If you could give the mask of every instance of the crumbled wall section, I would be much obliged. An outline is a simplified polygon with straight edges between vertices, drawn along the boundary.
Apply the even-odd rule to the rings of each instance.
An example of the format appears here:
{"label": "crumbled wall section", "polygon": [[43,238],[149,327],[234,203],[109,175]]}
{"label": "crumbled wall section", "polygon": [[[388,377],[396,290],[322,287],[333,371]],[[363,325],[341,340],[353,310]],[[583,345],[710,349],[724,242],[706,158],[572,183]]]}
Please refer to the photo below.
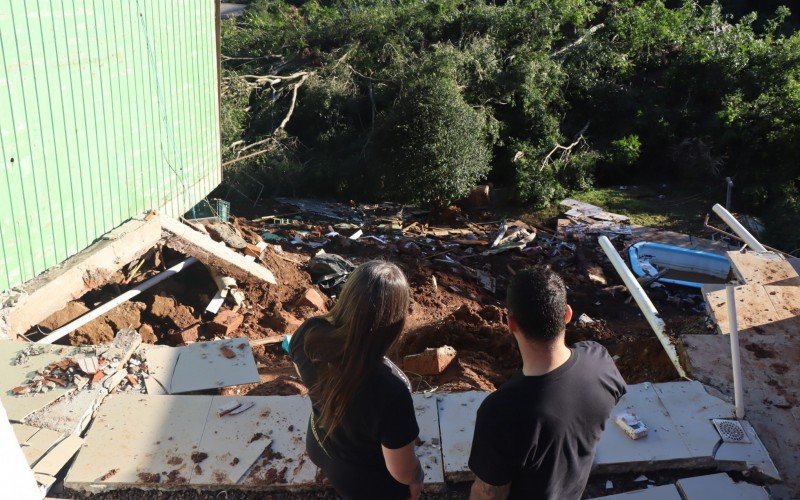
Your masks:
{"label": "crumbled wall section", "polygon": [[218,85],[218,49],[217,2],[213,0],[159,0],[111,2],[96,0],[65,0],[58,2],[30,2],[26,0],[5,0],[0,11],[0,259],[0,292],[21,284],[70,257],[134,215],[154,208],[177,217],[193,206],[221,182]]}
{"label": "crumbled wall section", "polygon": [[105,235],[88,248],[10,292],[0,293],[0,337],[15,338],[63,307],[70,301],[82,296],[88,291],[105,284],[112,275],[128,263],[142,256],[156,244],[161,237],[161,219],[157,214],[132,219]]}

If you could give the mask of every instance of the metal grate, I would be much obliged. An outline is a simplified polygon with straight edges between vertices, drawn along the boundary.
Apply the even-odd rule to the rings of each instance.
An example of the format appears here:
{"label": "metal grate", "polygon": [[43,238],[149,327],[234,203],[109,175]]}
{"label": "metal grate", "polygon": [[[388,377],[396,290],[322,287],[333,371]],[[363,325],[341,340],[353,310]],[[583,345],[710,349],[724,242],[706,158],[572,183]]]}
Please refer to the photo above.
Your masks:
{"label": "metal grate", "polygon": [[736,420],[728,419],[713,419],[712,421],[723,441],[729,443],[749,443],[751,442],[740,422]]}

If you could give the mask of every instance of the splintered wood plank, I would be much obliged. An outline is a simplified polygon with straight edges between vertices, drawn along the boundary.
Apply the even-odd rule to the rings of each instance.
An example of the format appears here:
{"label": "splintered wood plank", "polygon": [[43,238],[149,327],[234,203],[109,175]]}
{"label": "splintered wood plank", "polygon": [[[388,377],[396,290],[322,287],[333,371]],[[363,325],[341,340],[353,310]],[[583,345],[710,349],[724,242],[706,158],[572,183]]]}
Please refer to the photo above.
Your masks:
{"label": "splintered wood plank", "polygon": [[447,393],[436,396],[440,426],[444,471],[445,476],[448,480],[457,481],[468,480],[474,477],[468,466],[468,461],[472,443],[477,411],[480,405],[489,393],[477,391],[470,391],[461,393]]}
{"label": "splintered wood plank", "polygon": [[260,264],[247,259],[244,255],[236,252],[222,243],[216,242],[207,235],[199,232],[175,219],[162,215],[162,228],[174,236],[167,239],[166,244],[173,249],[196,258],[207,265],[223,270],[225,275],[229,275],[241,282],[263,281],[272,284],[278,284],[272,272],[264,266]]}
{"label": "splintered wood plank", "polygon": [[[783,308],[778,309],[774,306],[768,291],[760,283],[735,286],[736,313],[739,331],[744,332],[753,328],[762,326],[790,318],[794,315]],[[730,327],[728,313],[727,294],[724,287],[714,290],[705,286],[703,290],[707,307],[720,332],[725,335],[730,334]]]}
{"label": "splintered wood plank", "polygon": [[445,483],[444,476],[443,461],[437,402],[435,397],[429,396],[427,397],[423,394],[414,394],[413,398],[417,422],[420,429],[419,437],[421,444],[416,447],[416,453],[419,458],[425,474],[425,491],[437,491],[442,489]]}
{"label": "splintered wood plank", "polygon": [[800,285],[800,277],[792,264],[778,255],[771,252],[758,253],[754,252],[741,253],[732,251],[727,253],[735,275],[746,284],[758,284],[765,285],[769,284],[782,285]]}

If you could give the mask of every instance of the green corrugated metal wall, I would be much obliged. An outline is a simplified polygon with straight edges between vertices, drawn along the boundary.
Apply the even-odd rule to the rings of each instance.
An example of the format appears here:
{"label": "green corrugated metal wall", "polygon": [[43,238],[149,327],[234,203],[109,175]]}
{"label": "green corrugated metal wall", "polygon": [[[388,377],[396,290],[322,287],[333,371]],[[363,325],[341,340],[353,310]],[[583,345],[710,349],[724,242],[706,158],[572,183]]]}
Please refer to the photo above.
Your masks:
{"label": "green corrugated metal wall", "polygon": [[182,214],[207,194],[221,181],[217,71],[217,8],[215,0],[0,0],[0,217],[0,291],[18,285],[90,245],[94,240],[134,215],[154,208],[173,215]]}

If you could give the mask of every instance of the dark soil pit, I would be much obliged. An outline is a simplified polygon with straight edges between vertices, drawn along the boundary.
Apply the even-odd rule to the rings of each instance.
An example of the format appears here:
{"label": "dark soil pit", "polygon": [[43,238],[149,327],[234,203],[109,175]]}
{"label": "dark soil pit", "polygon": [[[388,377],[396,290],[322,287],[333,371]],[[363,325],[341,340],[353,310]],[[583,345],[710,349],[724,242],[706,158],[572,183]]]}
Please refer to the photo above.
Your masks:
{"label": "dark soil pit", "polygon": [[[207,269],[202,264],[195,264],[172,277],[152,287],[61,339],[57,343],[71,345],[88,345],[109,343],[120,329],[131,327],[138,330],[146,343],[175,345],[175,339],[170,335],[204,320],[204,310],[217,289]],[[129,277],[123,272],[116,273],[106,285],[90,291],[80,298],[67,304],[64,309],[55,313],[28,331],[28,335],[47,333],[74,320],[89,311],[117,297],[125,291],[158,274],[168,267],[187,257],[164,248],[148,258],[136,275],[127,283]]]}

